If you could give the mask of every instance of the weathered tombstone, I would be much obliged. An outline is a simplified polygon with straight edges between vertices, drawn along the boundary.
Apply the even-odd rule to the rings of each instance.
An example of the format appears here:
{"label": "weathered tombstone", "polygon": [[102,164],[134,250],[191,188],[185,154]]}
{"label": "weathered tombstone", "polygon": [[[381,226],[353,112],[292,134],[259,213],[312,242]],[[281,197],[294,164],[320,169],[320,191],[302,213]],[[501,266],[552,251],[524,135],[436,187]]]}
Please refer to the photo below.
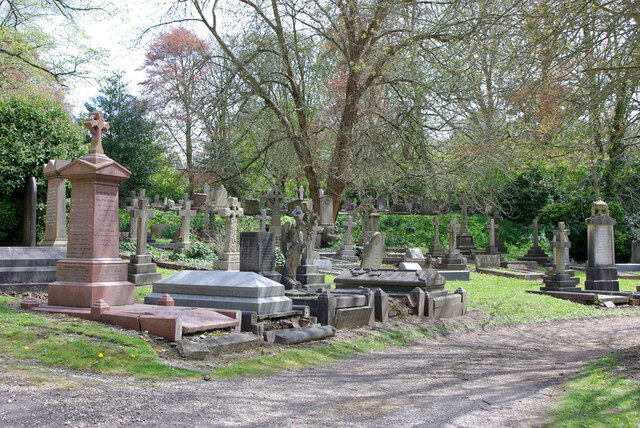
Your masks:
{"label": "weathered tombstone", "polygon": [[260,201],[256,199],[244,199],[241,205],[244,211],[245,215],[252,216],[259,214],[260,210]]}
{"label": "weathered tombstone", "polygon": [[430,255],[434,257],[438,257],[444,255],[444,248],[440,241],[440,233],[439,228],[441,224],[438,213],[436,214],[433,219],[431,223],[434,227],[434,239],[433,244],[429,247],[429,251]]}
{"label": "weathered tombstone", "polygon": [[181,209],[179,210],[178,215],[183,218],[181,228],[181,242],[178,243],[177,248],[180,250],[184,250],[190,248],[190,230],[191,218],[197,214],[196,211],[191,209],[191,205],[192,201],[188,199],[188,195],[189,194],[185,193],[182,200],[179,201],[181,205]]}
{"label": "weathered tombstone", "polygon": [[333,221],[333,199],[329,196],[324,196],[320,198],[320,215],[319,222],[320,226],[333,226],[334,222]]}
{"label": "weathered tombstone", "polygon": [[489,231],[489,246],[487,250],[487,254],[500,254],[500,253],[496,244],[497,226],[494,217],[489,217],[489,222],[487,228]]}
{"label": "weathered tombstone", "polygon": [[228,199],[228,193],[224,185],[220,185],[215,189],[214,194],[214,203],[216,210],[225,208],[226,207]]}
{"label": "weathered tombstone", "polygon": [[461,234],[460,232],[458,247],[461,253],[468,258],[472,256],[474,251],[476,249],[473,236],[468,232],[467,215],[467,207],[462,205],[461,210]]}
{"label": "weathered tombstone", "polygon": [[135,191],[131,191],[131,196],[127,199],[127,203],[126,210],[129,214],[129,235],[127,239],[130,242],[136,242],[137,238],[137,223],[134,218],[133,212],[139,208],[139,201],[141,197],[144,197],[144,188],[141,191],[141,196],[137,196]]}
{"label": "weathered tombstone", "polygon": [[640,263],[640,241],[633,241],[632,244],[631,258],[630,262],[633,263]]}
{"label": "weathered tombstone", "polygon": [[257,273],[279,283],[282,276],[275,270],[275,242],[273,234],[268,232],[242,232],[240,235],[240,271],[248,271]]}
{"label": "weathered tombstone", "polygon": [[212,236],[215,229],[214,225],[215,223],[215,211],[216,207],[212,200],[212,192],[209,184],[205,182],[203,191],[205,196],[205,200],[200,209],[203,213],[203,227],[209,236]]}
{"label": "weathered tombstone", "polygon": [[503,242],[500,237],[499,228],[499,221],[500,219],[496,217],[495,222],[495,245],[498,252],[502,254],[508,253],[508,250]]}
{"label": "weathered tombstone", "polygon": [[324,229],[317,225],[318,215],[311,210],[304,212],[303,221],[301,225],[303,231],[304,243],[304,250],[299,264],[296,271],[296,279],[308,289],[314,290],[324,286],[324,274],[320,273],[318,266],[314,265],[314,260],[318,258],[318,253],[314,250],[317,234]]}
{"label": "weathered tombstone", "polygon": [[237,198],[229,196],[227,206],[217,212],[225,221],[225,233],[224,248],[219,255],[219,259],[215,261],[214,266],[215,270],[238,271],[240,267],[240,257],[238,245],[238,218],[243,216],[243,210],[238,204]]}
{"label": "weathered tombstone", "polygon": [[572,292],[581,290],[575,286],[578,284],[579,279],[573,276],[573,271],[566,270],[565,249],[570,248],[570,243],[568,239],[568,235],[569,231],[565,228],[564,222],[559,222],[558,229],[554,233],[555,238],[551,245],[554,249],[555,257],[555,263],[554,268],[547,273],[543,280],[545,286],[540,288],[543,291],[568,291]]}
{"label": "weathered tombstone", "polygon": [[586,220],[588,241],[588,258],[586,268],[585,290],[596,290],[619,291],[619,284],[615,262],[614,231],[615,219],[609,216],[609,207],[604,201],[600,200],[593,203],[592,208],[592,216]]}
{"label": "weathered tombstone", "polygon": [[304,213],[301,207],[297,207],[290,213],[297,223],[293,226],[287,221],[282,231],[290,235],[290,239],[282,239],[282,244],[286,246],[285,256],[286,260],[285,265],[282,271],[282,282],[286,289],[295,289],[300,288],[301,284],[296,278],[296,274],[304,249],[305,241],[303,228],[304,224]]}
{"label": "weathered tombstone", "polygon": [[336,255],[337,258],[345,260],[353,261],[358,260],[354,248],[355,247],[351,242],[353,227],[357,225],[355,221],[353,221],[353,215],[348,215],[347,220],[342,222],[342,225],[346,227],[343,245],[337,250]]}
{"label": "weathered tombstone", "polygon": [[476,266],[476,270],[487,268],[500,268],[501,260],[501,256],[498,254],[477,254],[475,260]]}
{"label": "weathered tombstone", "polygon": [[377,199],[377,210],[385,212],[389,210],[389,203],[388,198],[385,194],[380,194]]}
{"label": "weathered tombstone", "polygon": [[67,246],[66,204],[66,193],[65,184],[66,180],[60,175],[60,169],[69,164],[69,161],[63,160],[50,160],[43,168],[44,177],[47,181],[47,201],[45,223],[45,234],[44,239],[39,246]]}
{"label": "weathered tombstone", "polygon": [[34,177],[30,177],[26,180],[24,196],[23,237],[22,242],[23,246],[32,247],[36,247],[36,221],[37,199],[37,194],[36,181]]}
{"label": "weathered tombstone", "polygon": [[534,219],[533,224],[529,227],[533,230],[532,241],[532,245],[529,249],[525,256],[519,258],[518,260],[525,261],[536,261],[539,265],[544,266],[548,265],[550,259],[547,255],[539,246],[538,240],[539,236],[538,232],[539,230],[538,223],[538,219]]}
{"label": "weathered tombstone", "polygon": [[301,185],[297,190],[297,199],[302,200],[303,200],[306,198],[306,194],[305,189],[303,185]]}
{"label": "weathered tombstone", "polygon": [[448,225],[447,230],[449,237],[449,248],[445,253],[440,264],[436,264],[436,268],[442,270],[465,271],[467,270],[466,260],[457,248],[457,237],[460,232],[461,227],[456,218],[452,217]]}
{"label": "weathered tombstone", "polygon": [[366,269],[380,269],[384,255],[384,237],[381,232],[375,232],[371,237],[363,249],[363,255],[361,263],[361,268]]}
{"label": "weathered tombstone", "polygon": [[404,261],[410,263],[416,263],[423,268],[427,266],[427,261],[425,257],[420,248],[407,248],[404,257]]}
{"label": "weathered tombstone", "polygon": [[352,202],[349,197],[345,194],[343,200],[342,204],[341,209],[343,212],[347,212],[352,210]]}
{"label": "weathered tombstone", "polygon": [[267,215],[267,209],[263,209],[259,212],[261,213],[255,217],[260,221],[260,232],[266,232],[266,222],[271,219],[271,218],[272,217]]}
{"label": "weathered tombstone", "polygon": [[281,207],[283,196],[279,186],[276,185],[268,194],[267,199],[268,203],[271,213],[271,224],[268,230],[273,233],[276,240],[276,245],[279,246],[280,244],[281,232]]}
{"label": "weathered tombstone", "polygon": [[49,304],[59,306],[91,307],[98,299],[102,299],[110,306],[132,304],[134,300],[134,285],[127,281],[127,264],[118,257],[119,239],[118,188],[120,182],[125,181],[131,174],[128,170],[104,155],[101,142],[102,134],[108,130],[108,123],[104,122],[102,112],[92,112],[91,118],[83,123],[92,133],[91,147],[89,153],[60,169],[61,176],[69,180],[72,186],[67,257],[58,261],[57,267],[56,282],[49,284]]}
{"label": "weathered tombstone", "polygon": [[156,271],[157,266],[152,261],[152,256],[147,254],[147,222],[149,218],[155,217],[155,211],[149,208],[149,199],[145,197],[144,188],[140,192],[140,197],[137,201],[137,208],[131,213],[132,221],[136,223],[136,228],[137,234],[136,238],[137,246],[136,255],[131,256],[131,260],[128,266],[128,273],[127,277],[128,281],[136,285],[149,285],[160,279],[162,275]]}

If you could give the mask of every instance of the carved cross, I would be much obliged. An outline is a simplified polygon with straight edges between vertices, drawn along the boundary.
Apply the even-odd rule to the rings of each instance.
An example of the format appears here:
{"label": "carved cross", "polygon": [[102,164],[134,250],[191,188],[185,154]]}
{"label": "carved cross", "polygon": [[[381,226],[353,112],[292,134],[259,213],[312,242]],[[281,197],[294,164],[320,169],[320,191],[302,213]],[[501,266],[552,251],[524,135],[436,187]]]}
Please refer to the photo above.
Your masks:
{"label": "carved cross", "polygon": [[137,227],[137,255],[146,255],[147,237],[147,219],[155,217],[155,210],[149,208],[149,199],[144,196],[144,188],[141,191],[141,199],[138,200],[138,208],[132,212],[132,216],[136,219]]}
{"label": "carved cross", "polygon": [[555,241],[550,244],[554,249],[556,257],[555,260],[556,263],[554,272],[560,274],[565,273],[565,266],[567,262],[565,259],[565,250],[570,248],[571,244],[568,239],[569,230],[565,228],[565,222],[559,222],[558,226],[558,230],[554,231]]}
{"label": "carved cross", "polygon": [[260,211],[260,215],[255,216],[260,222],[260,232],[266,232],[266,222],[271,219],[271,218],[272,217],[267,215],[267,210],[265,209],[261,209]]}
{"label": "carved cross", "polygon": [[440,216],[436,214],[431,222],[431,223],[434,227],[434,245],[440,245],[439,232],[439,228],[441,224],[439,217]]}
{"label": "carved cross", "polygon": [[227,207],[219,210],[219,214],[225,219],[225,253],[231,253],[238,252],[238,227],[237,229],[238,218],[244,216],[244,210],[239,206],[237,197],[229,197],[227,203]]}
{"label": "carved cross", "polygon": [[348,215],[347,220],[342,222],[342,225],[347,227],[346,228],[344,240],[344,245],[350,245],[351,243],[351,239],[353,227],[354,227],[358,224],[357,223],[353,221],[353,215]]}
{"label": "carved cross", "polygon": [[456,238],[460,231],[461,227],[456,218],[452,218],[449,223],[447,229],[449,236],[449,251],[453,252],[457,249]]}
{"label": "carved cross", "polygon": [[178,213],[183,218],[182,227],[182,243],[186,244],[190,243],[190,224],[191,218],[198,213],[190,208],[193,201],[187,199],[189,194],[185,193],[182,200],[179,200],[182,206]]}
{"label": "carved cross", "polygon": [[495,234],[496,232],[496,228],[495,219],[492,217],[489,218],[489,223],[486,227],[489,231],[489,248],[495,248],[496,244]]}
{"label": "carved cross", "polygon": [[91,153],[104,154],[102,143],[102,135],[109,131],[109,123],[104,121],[104,117],[102,111],[95,111],[91,113],[90,118],[83,122],[85,126],[91,134],[91,146],[89,152]]}
{"label": "carved cross", "polygon": [[275,235],[276,245],[280,245],[281,231],[281,204],[283,197],[282,193],[279,186],[275,186],[268,194],[267,198],[269,206],[271,210],[271,224],[270,231]]}
{"label": "carved cross", "polygon": [[213,228],[215,213],[215,204],[212,203],[210,184],[206,183],[205,182],[204,187],[205,200],[201,208],[202,213],[203,211],[203,225],[206,230],[211,231]]}
{"label": "carved cross", "polygon": [[141,191],[141,196],[136,195],[136,191],[131,191],[129,196],[126,200],[130,205],[126,206],[126,211],[130,213],[130,217],[129,238],[127,239],[130,241],[137,239],[137,221],[134,220],[135,216],[134,215],[135,210],[139,208],[140,198],[144,196],[144,188]]}
{"label": "carved cross", "polygon": [[533,222],[533,223],[529,228],[533,230],[533,245],[534,247],[538,247],[538,223],[538,219],[534,219]]}

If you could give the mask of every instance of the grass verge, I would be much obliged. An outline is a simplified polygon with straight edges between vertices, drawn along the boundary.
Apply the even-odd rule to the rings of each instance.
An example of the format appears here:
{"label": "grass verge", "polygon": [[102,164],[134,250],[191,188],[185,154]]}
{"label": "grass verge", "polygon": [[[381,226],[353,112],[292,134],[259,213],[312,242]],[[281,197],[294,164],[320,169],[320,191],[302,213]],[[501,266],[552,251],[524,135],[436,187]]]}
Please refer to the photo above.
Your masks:
{"label": "grass verge", "polygon": [[640,426],[640,415],[637,410],[640,402],[640,383],[619,374],[625,369],[621,365],[621,353],[615,353],[591,363],[569,382],[562,387],[563,394],[551,416],[553,421],[549,426],[560,427],[584,427],[588,426],[619,427]]}

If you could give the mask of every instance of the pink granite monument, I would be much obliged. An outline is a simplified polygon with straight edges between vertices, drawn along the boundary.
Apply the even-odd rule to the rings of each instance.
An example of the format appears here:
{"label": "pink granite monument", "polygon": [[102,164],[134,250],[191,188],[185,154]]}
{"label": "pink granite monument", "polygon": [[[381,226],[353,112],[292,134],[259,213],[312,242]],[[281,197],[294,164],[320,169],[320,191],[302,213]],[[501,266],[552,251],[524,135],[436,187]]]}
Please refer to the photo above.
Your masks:
{"label": "pink granite monument", "polygon": [[56,282],[49,284],[49,305],[89,307],[100,298],[112,306],[132,304],[134,300],[134,285],[127,281],[127,265],[119,256],[119,239],[118,192],[119,184],[129,178],[132,173],[104,154],[101,141],[102,136],[109,128],[101,112],[95,111],[84,124],[92,134],[90,153],[59,169],[60,175],[70,181],[72,185],[67,257],[57,262]]}

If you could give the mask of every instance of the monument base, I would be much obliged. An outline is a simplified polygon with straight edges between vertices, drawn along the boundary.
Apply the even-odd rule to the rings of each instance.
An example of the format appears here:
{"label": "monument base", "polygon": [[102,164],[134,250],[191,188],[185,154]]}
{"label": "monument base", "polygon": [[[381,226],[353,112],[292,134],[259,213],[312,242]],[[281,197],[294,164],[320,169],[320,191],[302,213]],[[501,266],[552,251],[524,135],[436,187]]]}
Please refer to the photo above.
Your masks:
{"label": "monument base", "polygon": [[541,266],[546,266],[550,264],[550,257],[538,246],[532,246],[524,256],[517,259],[520,261],[533,261],[537,262]]}
{"label": "monument base", "polygon": [[579,283],[579,278],[574,276],[573,271],[569,271],[564,273],[550,273],[546,275],[543,279],[544,286],[539,290],[546,291],[582,291],[575,286]]}
{"label": "monument base", "polygon": [[144,285],[150,285],[161,279],[162,275],[158,272],[156,272],[157,268],[156,264],[152,262],[152,255],[135,255],[131,257],[131,261],[128,265],[128,269],[127,280],[137,286]]}
{"label": "monument base", "polygon": [[617,267],[596,267],[594,268],[586,268],[585,290],[592,290],[619,291],[619,282],[617,279]]}
{"label": "monument base", "polygon": [[214,262],[214,270],[227,271],[240,271],[240,252],[230,252],[228,253],[221,253],[219,259]]}
{"label": "monument base", "polygon": [[458,252],[454,253],[446,253],[442,258],[441,263],[436,264],[435,267],[438,270],[451,270],[462,271],[467,270],[467,260]]}
{"label": "monument base", "polygon": [[320,284],[324,284],[325,277],[323,273],[319,273],[319,267],[315,265],[299,265],[296,272],[296,280],[305,285]]}

